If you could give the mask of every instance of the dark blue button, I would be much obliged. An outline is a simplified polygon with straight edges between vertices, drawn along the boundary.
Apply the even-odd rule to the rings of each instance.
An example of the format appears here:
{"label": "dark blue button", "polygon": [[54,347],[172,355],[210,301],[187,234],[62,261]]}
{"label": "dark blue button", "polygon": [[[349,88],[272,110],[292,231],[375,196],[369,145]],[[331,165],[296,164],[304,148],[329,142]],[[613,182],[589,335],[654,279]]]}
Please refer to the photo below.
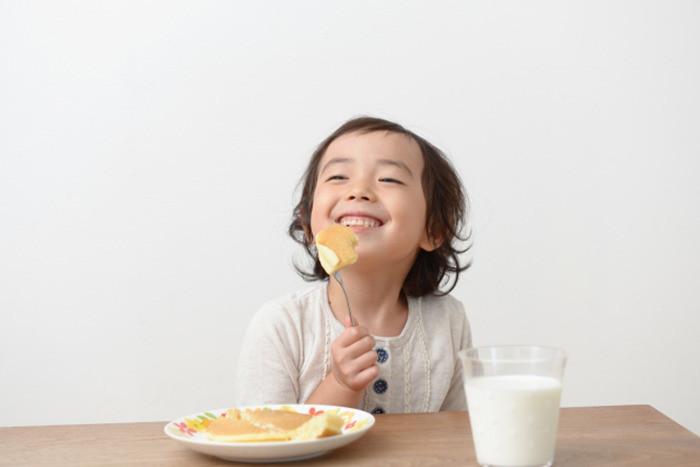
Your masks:
{"label": "dark blue button", "polygon": [[374,382],[373,388],[375,392],[379,394],[383,394],[387,390],[388,386],[388,384],[385,380],[381,379],[379,379]]}
{"label": "dark blue button", "polygon": [[381,348],[376,348],[378,349],[375,349],[378,355],[378,359],[377,360],[379,364],[386,362],[388,358],[388,353],[385,349]]}
{"label": "dark blue button", "polygon": [[385,412],[385,410],[381,407],[376,407],[370,412],[373,414],[384,414]]}

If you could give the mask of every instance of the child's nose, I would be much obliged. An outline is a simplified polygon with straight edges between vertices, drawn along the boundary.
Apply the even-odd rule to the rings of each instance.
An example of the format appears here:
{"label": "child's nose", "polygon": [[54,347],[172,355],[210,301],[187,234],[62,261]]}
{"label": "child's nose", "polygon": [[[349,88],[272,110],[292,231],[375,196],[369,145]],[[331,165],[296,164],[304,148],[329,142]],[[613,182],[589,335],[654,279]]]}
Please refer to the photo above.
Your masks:
{"label": "child's nose", "polygon": [[374,199],[374,195],[371,190],[366,184],[362,183],[354,183],[346,193],[346,200],[354,200],[371,201]]}
{"label": "child's nose", "polygon": [[366,195],[361,195],[353,193],[349,193],[347,197],[348,200],[356,200],[356,199],[368,201],[370,200],[370,197]]}

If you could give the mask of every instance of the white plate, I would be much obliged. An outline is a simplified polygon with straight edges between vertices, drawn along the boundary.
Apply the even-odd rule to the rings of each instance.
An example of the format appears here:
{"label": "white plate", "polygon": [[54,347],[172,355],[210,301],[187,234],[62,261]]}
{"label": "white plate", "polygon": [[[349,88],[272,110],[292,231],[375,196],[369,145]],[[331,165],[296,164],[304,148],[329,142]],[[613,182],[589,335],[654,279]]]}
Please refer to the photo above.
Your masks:
{"label": "white plate", "polygon": [[362,436],[373,426],[375,419],[371,414],[360,410],[342,407],[321,405],[304,405],[291,404],[287,405],[273,405],[237,407],[240,411],[253,410],[290,410],[295,412],[313,414],[323,412],[333,413],[343,418],[344,424],[340,435],[312,440],[273,442],[215,442],[207,439],[205,429],[211,421],[226,413],[227,409],[219,409],[180,418],[172,421],[165,426],[164,430],[167,435],[180,442],[189,449],[230,461],[249,462],[288,461],[304,459],[319,456],[329,451],[354,442]]}

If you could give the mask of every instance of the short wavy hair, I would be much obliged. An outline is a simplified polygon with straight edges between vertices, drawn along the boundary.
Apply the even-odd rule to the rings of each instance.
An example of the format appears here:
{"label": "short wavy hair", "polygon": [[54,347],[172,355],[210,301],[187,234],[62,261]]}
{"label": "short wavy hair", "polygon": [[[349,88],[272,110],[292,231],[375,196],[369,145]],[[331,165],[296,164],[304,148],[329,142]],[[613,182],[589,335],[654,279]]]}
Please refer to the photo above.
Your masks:
{"label": "short wavy hair", "polygon": [[[331,143],[344,134],[352,133],[391,132],[405,135],[417,142],[423,157],[422,187],[426,200],[426,231],[430,238],[443,240],[439,247],[430,252],[421,249],[404,282],[402,290],[406,296],[421,296],[431,293],[447,294],[454,289],[460,274],[471,265],[471,261],[461,262],[460,255],[472,249],[472,232],[468,225],[469,206],[466,192],[458,175],[444,153],[426,140],[396,123],[383,119],[365,116],[352,119],[343,124],[317,147],[299,183],[301,189],[299,200],[294,209],[288,232],[292,239],[302,245],[313,262],[313,268],[309,271],[295,264],[297,270],[304,280],[310,281],[327,279],[328,275],[320,264],[312,243],[310,221],[320,162]],[[444,291],[438,292],[443,281],[449,286]]]}

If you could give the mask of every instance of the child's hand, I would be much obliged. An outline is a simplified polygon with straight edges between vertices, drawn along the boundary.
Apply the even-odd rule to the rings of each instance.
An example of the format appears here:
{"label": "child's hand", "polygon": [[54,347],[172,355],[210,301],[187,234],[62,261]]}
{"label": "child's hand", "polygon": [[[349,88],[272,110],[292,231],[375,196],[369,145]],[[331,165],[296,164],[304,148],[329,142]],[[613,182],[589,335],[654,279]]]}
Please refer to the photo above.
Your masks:
{"label": "child's hand", "polygon": [[360,392],[379,375],[379,367],[377,363],[377,354],[374,349],[376,344],[368,329],[356,322],[356,326],[351,326],[350,318],[346,317],[346,330],[333,342],[331,349],[333,360],[333,367],[332,371],[336,380],[344,387],[354,392]]}

